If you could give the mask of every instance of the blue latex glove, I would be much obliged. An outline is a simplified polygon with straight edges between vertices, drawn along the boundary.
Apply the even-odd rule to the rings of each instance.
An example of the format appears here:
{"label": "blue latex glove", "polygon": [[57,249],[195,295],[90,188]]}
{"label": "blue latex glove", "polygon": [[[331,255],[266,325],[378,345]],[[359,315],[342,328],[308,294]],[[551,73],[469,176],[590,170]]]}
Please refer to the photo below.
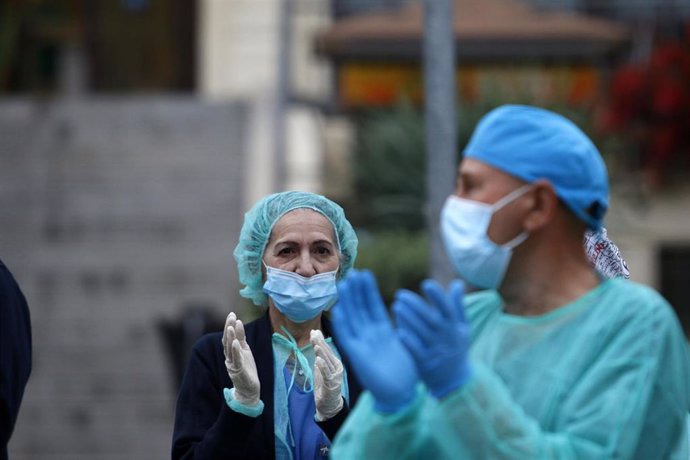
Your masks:
{"label": "blue latex glove", "polygon": [[463,304],[464,286],[460,280],[453,281],[447,294],[437,281],[425,280],[421,287],[428,301],[408,290],[397,291],[393,308],[396,318],[398,336],[412,355],[422,379],[432,394],[439,399],[465,384],[471,375],[468,355],[470,340],[469,326],[465,317]]}
{"label": "blue latex glove", "polygon": [[345,351],[362,386],[371,392],[374,398],[376,410],[390,413],[398,411],[411,403],[416,394],[415,387],[419,380],[415,364],[410,354],[397,337],[388,316],[372,272],[351,270],[347,277],[338,283],[338,301],[332,312],[333,328],[339,344]]}

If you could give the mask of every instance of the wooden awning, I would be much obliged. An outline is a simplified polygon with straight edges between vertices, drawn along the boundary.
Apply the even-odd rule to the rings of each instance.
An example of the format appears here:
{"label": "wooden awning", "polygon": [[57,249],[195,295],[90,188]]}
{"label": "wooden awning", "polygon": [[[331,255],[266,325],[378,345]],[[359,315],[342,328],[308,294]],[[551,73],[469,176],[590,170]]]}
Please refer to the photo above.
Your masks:
{"label": "wooden awning", "polygon": [[[457,42],[456,47],[458,58],[474,60],[575,59],[595,60],[608,57],[625,48],[630,39],[628,30],[619,23],[578,14],[549,10],[541,10],[515,0],[455,0],[454,11],[454,31]],[[338,60],[359,60],[364,59],[387,60],[417,60],[421,57],[423,30],[423,12],[421,3],[415,2],[398,11],[377,13],[351,17],[337,22],[317,37],[317,49],[320,53]]]}

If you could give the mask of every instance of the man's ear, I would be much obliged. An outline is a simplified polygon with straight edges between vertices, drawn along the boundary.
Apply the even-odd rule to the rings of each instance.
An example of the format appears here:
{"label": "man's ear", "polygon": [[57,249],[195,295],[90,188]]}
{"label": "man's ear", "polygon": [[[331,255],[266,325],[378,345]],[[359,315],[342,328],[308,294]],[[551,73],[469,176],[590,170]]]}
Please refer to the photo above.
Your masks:
{"label": "man's ear", "polygon": [[559,204],[559,200],[552,185],[548,180],[542,179],[533,182],[533,189],[532,193],[533,197],[532,207],[525,219],[524,226],[525,230],[531,233],[541,229],[553,219],[557,210]]}

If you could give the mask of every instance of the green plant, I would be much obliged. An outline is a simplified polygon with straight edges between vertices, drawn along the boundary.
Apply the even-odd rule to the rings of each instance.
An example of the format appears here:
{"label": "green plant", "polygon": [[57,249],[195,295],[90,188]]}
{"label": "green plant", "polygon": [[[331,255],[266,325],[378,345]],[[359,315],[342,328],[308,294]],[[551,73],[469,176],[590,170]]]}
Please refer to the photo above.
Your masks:
{"label": "green plant", "polygon": [[425,199],[424,176],[424,155],[423,120],[421,115],[410,103],[402,102],[392,110],[373,110],[364,114],[358,121],[358,140],[354,168],[356,205],[349,213],[356,226],[372,230],[397,230],[418,231],[425,227],[423,210]]}
{"label": "green plant", "polygon": [[396,289],[405,288],[416,291],[419,287],[420,282],[427,276],[429,255],[427,234],[423,231],[415,232],[392,231],[373,233],[361,232],[359,254],[355,266],[360,269],[367,268],[375,273],[383,296],[389,306]]}

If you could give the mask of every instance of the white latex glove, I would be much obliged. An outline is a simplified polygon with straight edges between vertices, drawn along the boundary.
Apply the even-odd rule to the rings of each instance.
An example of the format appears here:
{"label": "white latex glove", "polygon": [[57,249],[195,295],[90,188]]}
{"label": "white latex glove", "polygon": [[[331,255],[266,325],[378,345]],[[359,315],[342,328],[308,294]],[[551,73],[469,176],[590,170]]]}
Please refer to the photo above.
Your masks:
{"label": "white latex glove", "polygon": [[316,419],[319,421],[324,421],[329,419],[336,415],[343,407],[343,399],[341,394],[341,390],[343,371],[343,365],[326,342],[322,333],[320,330],[312,330],[310,334],[310,340],[315,351],[314,378],[314,394],[316,410]]}
{"label": "white latex glove", "polygon": [[251,351],[246,340],[244,328],[241,320],[238,320],[234,312],[231,312],[226,319],[222,342],[224,350],[226,368],[234,387],[234,398],[239,403],[245,406],[252,407],[258,405],[260,398],[260,383],[258,377],[256,365]]}

